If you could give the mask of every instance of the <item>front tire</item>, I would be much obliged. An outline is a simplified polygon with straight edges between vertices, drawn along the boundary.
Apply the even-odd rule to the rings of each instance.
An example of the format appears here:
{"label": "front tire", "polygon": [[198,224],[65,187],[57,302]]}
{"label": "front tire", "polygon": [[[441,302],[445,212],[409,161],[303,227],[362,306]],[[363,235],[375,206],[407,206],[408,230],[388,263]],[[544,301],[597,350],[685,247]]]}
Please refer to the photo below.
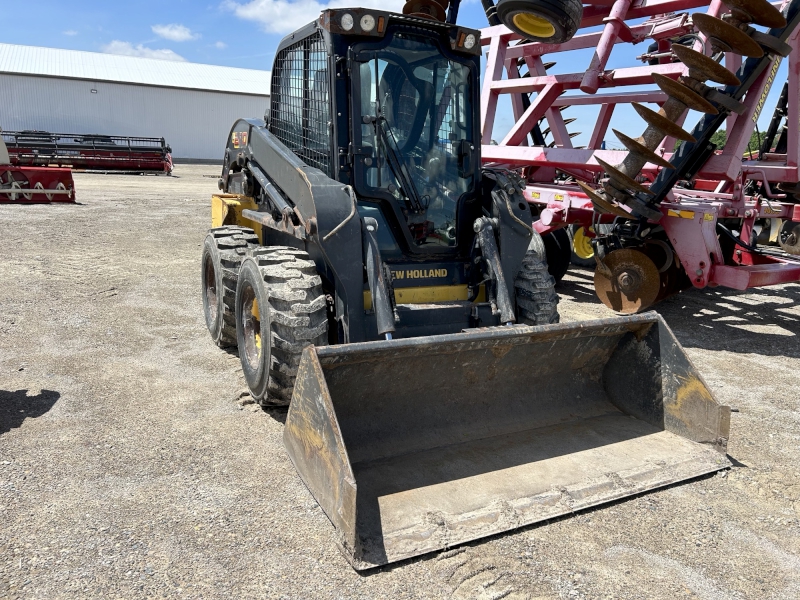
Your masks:
{"label": "front tire", "polygon": [[287,406],[290,402],[302,352],[307,345],[326,345],[328,328],[326,299],[314,264],[305,251],[287,247],[265,247],[254,250],[251,256],[242,263],[236,290],[235,308],[237,342],[244,375],[252,397],[263,406]]}
{"label": "front tire", "polygon": [[534,229],[533,236],[515,281],[515,287],[517,322],[526,325],[541,325],[559,322],[559,316],[557,307],[559,299],[555,289],[555,280],[548,270],[545,247],[542,237]]}

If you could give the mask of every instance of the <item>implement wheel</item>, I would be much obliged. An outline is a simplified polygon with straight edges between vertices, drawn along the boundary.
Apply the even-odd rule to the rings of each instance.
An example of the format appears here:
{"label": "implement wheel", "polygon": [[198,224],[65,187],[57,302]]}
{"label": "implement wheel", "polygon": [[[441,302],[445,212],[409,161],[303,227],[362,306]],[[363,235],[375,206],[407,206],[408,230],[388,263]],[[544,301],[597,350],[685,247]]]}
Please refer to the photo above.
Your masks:
{"label": "implement wheel", "polygon": [[583,12],[583,6],[581,0],[500,0],[496,6],[497,15],[508,28],[529,40],[556,44],[570,41],[579,27]]}
{"label": "implement wheel", "polygon": [[201,284],[204,314],[207,327],[215,344],[222,348],[236,346],[236,329],[234,305],[238,272],[242,262],[258,244],[258,239],[252,229],[232,226],[210,229],[206,237],[203,249],[201,263]]}
{"label": "implement wheel", "polygon": [[557,308],[558,296],[555,290],[555,279],[548,271],[545,247],[542,237],[534,230],[532,239],[515,281],[515,287],[517,322],[526,325],[541,325],[559,322],[559,316]]}
{"label": "implement wheel", "polygon": [[783,250],[789,254],[794,255],[800,255],[800,223],[792,221],[784,221],[784,222],[778,235],[778,243]]}
{"label": "implement wheel", "polygon": [[287,406],[290,401],[303,348],[309,345],[326,345],[328,328],[326,300],[316,268],[305,251],[283,246],[258,248],[242,264],[236,289],[235,309],[237,342],[244,375],[252,396],[261,406]]}
{"label": "implement wheel", "polygon": [[[592,238],[587,234],[587,228],[576,224],[570,227],[569,232],[571,240],[571,263],[577,266],[592,268],[596,265],[594,254],[594,249],[591,243]],[[594,232],[594,228],[589,227],[589,231]]]}

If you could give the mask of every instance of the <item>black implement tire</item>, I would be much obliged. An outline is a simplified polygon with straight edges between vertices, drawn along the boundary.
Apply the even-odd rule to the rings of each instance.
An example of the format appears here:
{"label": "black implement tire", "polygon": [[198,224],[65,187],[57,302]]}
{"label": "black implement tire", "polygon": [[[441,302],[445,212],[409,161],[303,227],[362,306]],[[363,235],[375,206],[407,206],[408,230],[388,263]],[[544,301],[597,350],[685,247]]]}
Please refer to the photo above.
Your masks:
{"label": "black implement tire", "polygon": [[518,323],[528,325],[541,325],[559,322],[559,316],[557,307],[559,298],[555,290],[555,280],[548,270],[544,243],[541,236],[534,230],[532,239],[515,281],[516,310]]}
{"label": "black implement tire", "polygon": [[238,271],[242,262],[258,244],[258,238],[252,229],[235,226],[225,226],[209,230],[204,243],[201,262],[201,287],[204,313],[206,324],[213,341],[221,348],[236,346],[236,329],[234,304]]}
{"label": "black implement tire", "polygon": [[253,398],[263,406],[287,406],[290,401],[303,348],[309,345],[326,345],[328,328],[326,300],[316,268],[305,251],[287,247],[264,247],[253,250],[252,255],[242,263],[236,290],[236,331],[240,358],[245,378]]}
{"label": "black implement tire", "polygon": [[562,228],[553,231],[542,236],[544,243],[548,268],[550,273],[554,278],[556,283],[561,281],[566,273],[570,265],[572,253],[572,244],[568,233],[566,229]]}
{"label": "black implement tire", "polygon": [[563,43],[569,41],[575,35],[582,19],[583,7],[581,0],[500,0],[496,6],[497,15],[508,28],[527,39],[540,42],[553,43]]}

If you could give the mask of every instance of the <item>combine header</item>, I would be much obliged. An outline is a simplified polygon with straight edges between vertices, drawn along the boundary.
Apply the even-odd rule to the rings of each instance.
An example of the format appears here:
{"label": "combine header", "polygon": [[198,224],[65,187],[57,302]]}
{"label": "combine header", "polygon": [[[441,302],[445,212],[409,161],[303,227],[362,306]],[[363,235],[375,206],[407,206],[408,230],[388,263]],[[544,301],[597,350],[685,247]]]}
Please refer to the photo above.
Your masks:
{"label": "combine header", "polygon": [[[664,322],[655,313],[584,323],[559,324],[553,278],[548,274],[543,240],[532,226],[534,217],[523,193],[525,182],[513,169],[481,167],[479,96],[480,32],[455,25],[458,6],[412,0],[401,15],[370,9],[332,9],[279,43],[272,71],[272,96],[267,120],[237,120],[228,139],[220,182],[222,193],[212,198],[212,225],[203,247],[201,276],[206,323],[213,340],[221,347],[236,346],[252,397],[265,406],[289,405],[283,440],[299,474],[336,528],[340,548],[356,570],[370,568],[511,529],[725,468],[730,409],[717,403]],[[519,10],[512,17],[523,24],[542,24]],[[556,19],[562,36],[572,29]]]}
{"label": "combine header", "polygon": [[[519,169],[526,177],[526,196],[540,215],[535,228],[543,234],[574,224],[591,237],[596,260],[595,287],[598,297],[609,307],[621,313],[635,313],[687,287],[723,286],[741,289],[800,280],[800,262],[757,247],[758,233],[776,219],[782,220],[778,242],[788,254],[800,254],[800,185],[800,91],[800,0],[784,1],[780,11],[765,0],[726,0],[721,1],[665,0],[644,3],[617,0],[585,6],[577,35],[562,43],[521,40],[524,31],[512,19],[503,27],[491,9],[487,13],[494,26],[483,31],[482,44],[490,49],[482,95],[482,159],[485,165]],[[756,122],[784,57],[789,59],[789,79],[762,148],[743,158]],[[637,139],[613,131],[625,151],[607,150],[604,143],[613,112],[625,103],[632,106],[648,127]],[[574,148],[561,111],[575,105],[598,107],[599,111],[587,148]],[[588,48],[597,48],[585,70],[556,74],[546,72],[557,54]],[[499,94],[510,94],[516,123],[498,145],[490,145]],[[606,69],[614,45],[649,42],[640,58],[647,65]],[[721,153],[711,141],[712,135],[724,125],[728,140]],[[681,128],[689,110],[704,114],[692,131]],[[653,91],[623,89],[653,83]],[[500,0],[496,14],[504,14],[503,7],[515,0]],[[584,32],[580,30],[604,24],[602,31]],[[787,125],[777,134],[783,118]]]}
{"label": "combine header", "polygon": [[69,167],[75,170],[140,173],[170,174],[173,167],[170,148],[163,138],[129,137],[92,134],[63,134],[38,131],[25,131],[15,132],[3,131],[2,136],[8,149],[11,162],[16,166],[50,166]]}
{"label": "combine header", "polygon": [[75,202],[74,184],[70,169],[53,167],[20,167],[11,164],[10,158],[2,139],[0,139],[0,202],[25,203]]}

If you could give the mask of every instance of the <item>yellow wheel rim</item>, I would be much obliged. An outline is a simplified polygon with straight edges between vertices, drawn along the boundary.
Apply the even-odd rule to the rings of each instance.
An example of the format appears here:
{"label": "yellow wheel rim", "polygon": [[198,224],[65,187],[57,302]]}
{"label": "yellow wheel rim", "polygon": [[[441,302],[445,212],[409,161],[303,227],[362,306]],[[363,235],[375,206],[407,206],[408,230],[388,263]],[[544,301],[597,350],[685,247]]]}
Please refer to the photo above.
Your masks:
{"label": "yellow wheel rim", "polygon": [[254,297],[251,313],[252,311],[253,318],[256,324],[256,330],[254,334],[255,340],[255,345],[259,352],[260,353],[262,345],[261,341],[260,326],[260,315],[258,301]]}
{"label": "yellow wheel rim", "polygon": [[[591,238],[586,234],[586,230],[583,226],[574,231],[573,238],[573,250],[578,257],[582,259],[590,259],[594,257],[594,251],[591,242]],[[590,231],[594,231],[591,227]]]}
{"label": "yellow wheel rim", "polygon": [[517,28],[532,37],[545,38],[552,37],[555,33],[555,28],[548,20],[530,13],[519,13],[513,16],[512,21]]}

